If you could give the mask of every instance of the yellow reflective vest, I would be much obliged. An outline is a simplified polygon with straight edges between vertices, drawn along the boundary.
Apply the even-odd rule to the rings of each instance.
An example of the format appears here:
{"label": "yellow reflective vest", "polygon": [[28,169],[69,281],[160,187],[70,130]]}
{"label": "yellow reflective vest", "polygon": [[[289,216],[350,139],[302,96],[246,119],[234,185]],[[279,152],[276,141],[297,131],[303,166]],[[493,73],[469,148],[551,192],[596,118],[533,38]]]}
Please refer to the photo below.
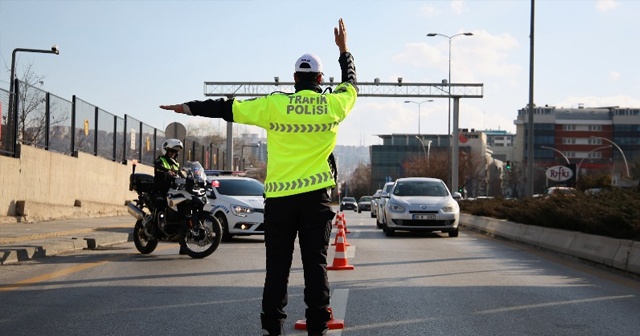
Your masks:
{"label": "yellow reflective vest", "polygon": [[353,108],[357,97],[357,90],[349,83],[340,83],[332,93],[323,94],[310,90],[302,90],[293,94],[276,94],[248,100],[235,100],[232,107],[234,122],[258,126],[267,131],[267,174],[265,182],[265,194],[267,198],[287,196],[336,186],[328,162],[328,157],[333,152],[337,139],[338,124],[343,121]]}
{"label": "yellow reflective vest", "polygon": [[169,162],[166,157],[162,156],[161,155],[160,159],[162,163],[165,168],[171,171],[179,171],[180,169],[180,164],[177,162],[173,160],[171,161],[173,162]]}

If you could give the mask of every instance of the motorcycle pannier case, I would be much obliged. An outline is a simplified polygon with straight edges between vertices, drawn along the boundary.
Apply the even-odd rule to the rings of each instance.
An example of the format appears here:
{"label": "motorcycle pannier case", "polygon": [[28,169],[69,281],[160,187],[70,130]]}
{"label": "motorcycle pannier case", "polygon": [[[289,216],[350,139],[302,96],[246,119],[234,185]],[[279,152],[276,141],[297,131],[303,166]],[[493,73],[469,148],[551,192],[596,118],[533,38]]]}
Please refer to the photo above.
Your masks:
{"label": "motorcycle pannier case", "polygon": [[129,190],[133,190],[138,192],[142,192],[149,193],[153,190],[154,184],[154,176],[148,174],[140,173],[135,173],[130,175],[130,183]]}

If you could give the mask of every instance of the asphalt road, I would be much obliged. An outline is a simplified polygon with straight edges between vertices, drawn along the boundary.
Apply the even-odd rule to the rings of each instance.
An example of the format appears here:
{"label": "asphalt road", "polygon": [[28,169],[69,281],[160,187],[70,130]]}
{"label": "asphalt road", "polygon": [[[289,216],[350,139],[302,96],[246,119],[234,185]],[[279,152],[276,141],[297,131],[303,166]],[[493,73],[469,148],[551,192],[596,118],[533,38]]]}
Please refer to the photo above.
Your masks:
{"label": "asphalt road", "polygon": [[[330,271],[334,317],[345,321],[345,329],[331,331],[334,335],[637,335],[640,328],[640,281],[615,272],[520,244],[487,237],[464,229],[458,238],[448,238],[445,233],[413,234],[398,232],[395,237],[385,237],[368,213],[346,212],[348,235],[347,257],[354,270]],[[211,257],[195,260],[177,254],[178,245],[162,244],[152,255],[140,255],[131,243],[3,266],[0,270],[0,335],[260,335],[259,315],[264,271],[264,245],[261,237],[254,235],[223,244]],[[290,281],[287,329],[289,335],[306,335],[293,327],[304,315],[302,268],[297,250]],[[333,261],[335,245],[330,250],[330,265]]]}

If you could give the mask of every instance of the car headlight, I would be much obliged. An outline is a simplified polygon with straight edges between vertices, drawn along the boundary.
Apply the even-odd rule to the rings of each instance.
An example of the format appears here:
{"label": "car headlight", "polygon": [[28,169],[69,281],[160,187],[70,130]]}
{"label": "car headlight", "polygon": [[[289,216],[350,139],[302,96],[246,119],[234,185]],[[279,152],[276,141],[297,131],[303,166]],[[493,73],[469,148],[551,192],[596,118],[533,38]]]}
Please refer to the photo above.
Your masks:
{"label": "car headlight", "polygon": [[237,205],[231,205],[231,210],[234,215],[242,217],[246,217],[249,214],[254,212],[253,209],[253,208],[245,206]]}
{"label": "car headlight", "polygon": [[405,208],[402,206],[398,204],[389,202],[388,205],[389,210],[393,212],[405,212]]}
{"label": "car headlight", "polygon": [[459,209],[459,207],[457,203],[450,203],[442,208],[442,211],[446,213],[454,213],[458,211]]}

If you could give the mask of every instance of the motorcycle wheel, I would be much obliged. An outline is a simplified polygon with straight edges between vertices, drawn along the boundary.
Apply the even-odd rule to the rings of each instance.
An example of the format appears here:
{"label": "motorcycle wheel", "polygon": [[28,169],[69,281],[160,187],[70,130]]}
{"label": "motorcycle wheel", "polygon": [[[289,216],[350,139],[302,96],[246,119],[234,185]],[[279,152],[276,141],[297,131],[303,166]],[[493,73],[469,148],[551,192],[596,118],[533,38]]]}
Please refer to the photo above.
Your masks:
{"label": "motorcycle wheel", "polygon": [[218,219],[207,213],[201,215],[199,219],[200,224],[198,229],[194,230],[200,230],[196,236],[190,229],[186,229],[183,233],[180,242],[181,250],[185,251],[190,257],[197,259],[204,258],[212,254],[218,247],[221,241],[222,235],[222,227]]}
{"label": "motorcycle wheel", "polygon": [[133,234],[133,238],[134,244],[137,250],[142,254],[149,254],[153,252],[156,248],[158,244],[158,240],[153,237],[148,236],[145,232],[141,220],[138,220],[134,227]]}

